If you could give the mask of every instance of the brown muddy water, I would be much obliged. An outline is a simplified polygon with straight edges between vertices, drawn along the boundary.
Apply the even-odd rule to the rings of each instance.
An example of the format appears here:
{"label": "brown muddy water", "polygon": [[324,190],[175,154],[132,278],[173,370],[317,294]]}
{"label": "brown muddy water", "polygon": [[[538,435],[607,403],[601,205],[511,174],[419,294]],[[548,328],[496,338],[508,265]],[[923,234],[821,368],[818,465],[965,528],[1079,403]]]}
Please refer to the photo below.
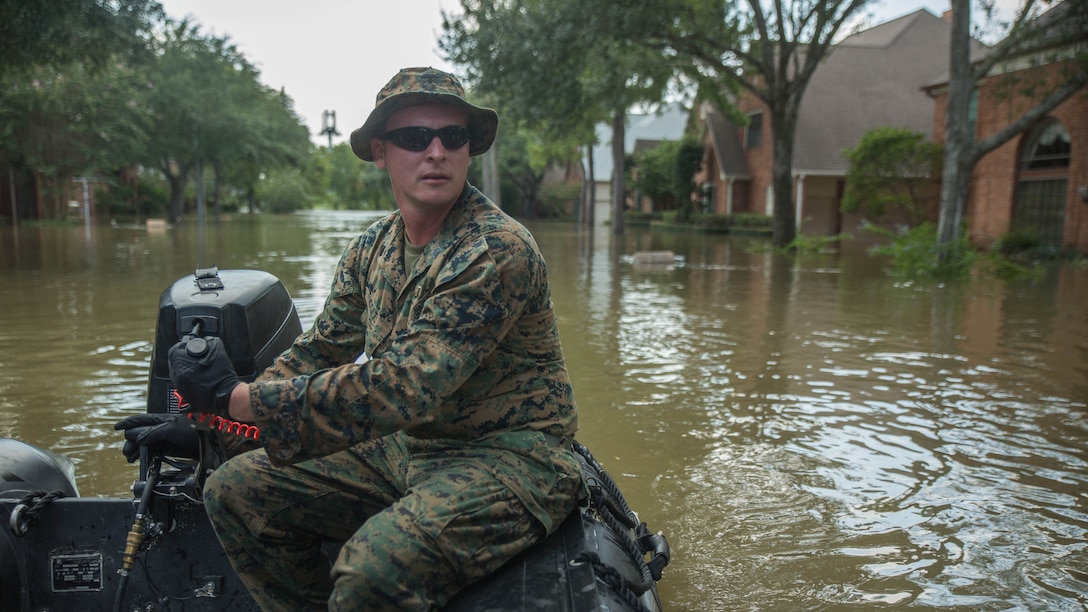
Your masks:
{"label": "brown muddy water", "polygon": [[[665,532],[675,555],[659,588],[667,610],[832,610],[853,609],[1086,610],[1088,598],[1088,270],[1068,266],[1051,268],[1038,278],[1010,282],[980,279],[942,285],[891,280],[860,243],[845,244],[839,253],[785,257],[762,251],[757,240],[630,229],[617,240],[605,228],[588,233],[566,224],[530,224],[549,262],[553,293],[581,415],[580,438],[615,477],[631,505],[652,528]],[[113,422],[145,409],[147,372],[159,293],[198,266],[265,269],[281,278],[295,299],[305,326],[313,319],[326,294],[339,252],[373,217],[365,213],[310,212],[289,217],[236,217],[200,232],[192,225],[155,232],[139,227],[0,228],[0,434],[64,453],[75,461],[82,497],[127,496],[136,469],[124,461]],[[678,255],[673,265],[637,266],[630,255],[642,250],[672,250]]]}

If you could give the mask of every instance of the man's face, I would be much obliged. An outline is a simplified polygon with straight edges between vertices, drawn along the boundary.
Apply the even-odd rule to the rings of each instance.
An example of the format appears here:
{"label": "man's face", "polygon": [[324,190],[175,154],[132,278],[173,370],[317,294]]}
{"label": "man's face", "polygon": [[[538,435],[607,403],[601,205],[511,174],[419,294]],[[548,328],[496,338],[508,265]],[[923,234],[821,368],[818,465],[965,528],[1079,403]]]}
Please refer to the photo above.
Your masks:
{"label": "man's face", "polygon": [[[468,143],[455,149],[447,149],[439,137],[434,137],[423,151],[412,151],[401,148],[392,141],[374,138],[371,143],[375,165],[387,170],[398,205],[403,210],[408,206],[422,212],[445,213],[454,204],[464,188],[470,160]],[[389,117],[382,133],[405,127],[424,127],[438,129],[456,125],[467,126],[467,114],[463,109],[441,104],[424,104],[400,109]]]}

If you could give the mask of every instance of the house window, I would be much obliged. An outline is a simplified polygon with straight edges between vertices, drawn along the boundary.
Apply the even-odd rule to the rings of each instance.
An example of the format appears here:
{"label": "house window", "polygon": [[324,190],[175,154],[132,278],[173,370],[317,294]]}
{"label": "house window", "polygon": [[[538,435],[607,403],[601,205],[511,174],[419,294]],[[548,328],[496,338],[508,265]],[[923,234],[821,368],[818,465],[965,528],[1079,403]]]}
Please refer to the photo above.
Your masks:
{"label": "house window", "polygon": [[1020,169],[1010,229],[1022,234],[1034,237],[1040,245],[1059,251],[1062,247],[1068,205],[1067,201],[1069,170],[1071,159],[1071,141],[1069,133],[1058,120],[1047,119],[1037,125],[1024,139],[1019,159]]}
{"label": "house window", "polygon": [[1021,169],[1025,171],[1066,168],[1070,165],[1071,157],[1071,137],[1059,121],[1051,119],[1045,122],[1032,131],[1021,154]]}
{"label": "house window", "polygon": [[761,144],[762,118],[762,112],[747,116],[749,120],[746,130],[745,135],[746,148],[758,148]]}

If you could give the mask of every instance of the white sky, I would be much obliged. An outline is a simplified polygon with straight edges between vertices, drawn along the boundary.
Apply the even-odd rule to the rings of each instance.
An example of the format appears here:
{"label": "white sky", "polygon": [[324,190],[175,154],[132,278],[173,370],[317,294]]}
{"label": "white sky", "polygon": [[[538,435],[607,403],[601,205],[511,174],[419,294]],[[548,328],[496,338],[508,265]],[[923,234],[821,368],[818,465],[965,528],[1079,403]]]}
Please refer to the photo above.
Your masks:
{"label": "white sky", "polygon": [[[336,111],[338,135],[332,143],[345,142],[352,130],[361,125],[372,108],[377,91],[401,68],[411,66],[432,66],[451,71],[455,68],[443,60],[437,44],[442,22],[441,10],[460,12],[459,0],[260,0],[160,0],[167,13],[176,20],[188,17],[199,23],[204,33],[228,37],[260,72],[264,84],[284,91],[295,101],[295,110],[310,129],[314,143],[328,144],[327,137],[319,135],[323,110]],[[874,25],[925,8],[938,16],[950,6],[948,0],[885,0],[873,6]]]}

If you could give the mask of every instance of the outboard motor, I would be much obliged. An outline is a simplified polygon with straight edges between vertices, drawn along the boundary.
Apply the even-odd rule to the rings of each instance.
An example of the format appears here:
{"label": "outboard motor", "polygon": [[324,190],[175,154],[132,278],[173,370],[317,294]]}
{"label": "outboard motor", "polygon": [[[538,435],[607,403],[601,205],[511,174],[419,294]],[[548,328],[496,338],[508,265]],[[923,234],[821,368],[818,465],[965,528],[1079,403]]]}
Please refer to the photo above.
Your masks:
{"label": "outboard motor", "polygon": [[168,370],[168,350],[184,336],[198,331],[201,336],[216,336],[221,339],[237,373],[242,380],[249,381],[270,365],[279,354],[289,346],[302,331],[300,321],[292,300],[283,284],[274,275],[258,270],[222,270],[210,268],[197,270],[194,275],[181,278],[161,294],[149,379],[147,412],[152,413],[179,412]]}
{"label": "outboard motor", "polygon": [[[220,337],[240,380],[251,381],[274,361],[302,331],[296,308],[284,285],[274,275],[258,270],[220,270],[213,268],[197,269],[194,274],[177,280],[163,292],[160,298],[158,317],[149,375],[147,409],[148,413],[179,413],[178,401],[169,377],[168,352],[183,336]],[[147,457],[142,455],[140,474],[146,474]]]}
{"label": "outboard motor", "polygon": [[[139,475],[132,488],[139,504],[132,499],[78,498],[71,460],[16,440],[0,439],[0,508],[8,517],[7,529],[0,529],[0,612],[40,610],[110,610],[149,610],[174,609],[174,602],[185,600],[185,610],[255,609],[255,605],[231,568],[210,525],[198,493],[204,476],[222,459],[221,432],[201,432],[201,456],[194,465],[188,458],[151,457],[143,448]],[[168,352],[183,336],[220,337],[241,380],[253,380],[303,331],[294,304],[281,281],[263,271],[208,268],[175,281],[161,295],[153,350],[149,369],[147,411],[151,413],[180,413],[169,374]],[[157,571],[134,571],[153,560],[158,562]]]}

